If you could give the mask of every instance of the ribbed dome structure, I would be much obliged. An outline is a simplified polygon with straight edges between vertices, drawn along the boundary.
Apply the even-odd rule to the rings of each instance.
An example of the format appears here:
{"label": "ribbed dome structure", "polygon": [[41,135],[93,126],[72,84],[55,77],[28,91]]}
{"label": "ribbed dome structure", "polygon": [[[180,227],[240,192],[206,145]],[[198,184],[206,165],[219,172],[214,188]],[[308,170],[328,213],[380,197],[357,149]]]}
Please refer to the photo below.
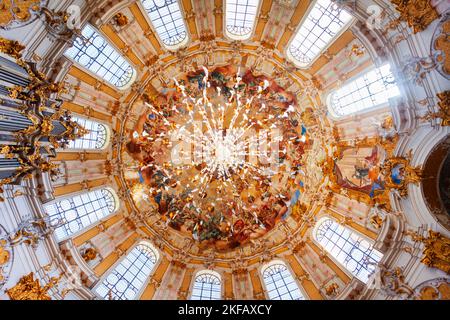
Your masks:
{"label": "ribbed dome structure", "polygon": [[71,300],[240,300],[449,299],[449,142],[449,6],[446,0],[371,1],[321,0],[113,0],[11,1],[0,6],[0,284],[1,300]]}

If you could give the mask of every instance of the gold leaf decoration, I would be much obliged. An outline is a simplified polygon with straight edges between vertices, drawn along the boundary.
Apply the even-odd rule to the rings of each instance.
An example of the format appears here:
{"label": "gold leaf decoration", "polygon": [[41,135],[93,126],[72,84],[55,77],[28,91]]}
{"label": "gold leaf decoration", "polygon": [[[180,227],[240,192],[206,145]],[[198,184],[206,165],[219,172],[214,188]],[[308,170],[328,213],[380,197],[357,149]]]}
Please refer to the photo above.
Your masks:
{"label": "gold leaf decoration", "polygon": [[395,9],[401,14],[398,20],[407,22],[408,26],[412,28],[414,33],[420,32],[426,29],[432,22],[440,17],[440,16],[436,10],[431,4],[431,0],[390,0],[395,5]]}
{"label": "gold leaf decoration", "polygon": [[33,272],[21,278],[17,284],[13,287],[7,290],[6,291],[11,300],[51,300],[51,298],[48,294],[49,290],[57,285],[61,277],[55,277],[51,278],[49,283],[42,287],[38,279],[34,279],[34,274]]}

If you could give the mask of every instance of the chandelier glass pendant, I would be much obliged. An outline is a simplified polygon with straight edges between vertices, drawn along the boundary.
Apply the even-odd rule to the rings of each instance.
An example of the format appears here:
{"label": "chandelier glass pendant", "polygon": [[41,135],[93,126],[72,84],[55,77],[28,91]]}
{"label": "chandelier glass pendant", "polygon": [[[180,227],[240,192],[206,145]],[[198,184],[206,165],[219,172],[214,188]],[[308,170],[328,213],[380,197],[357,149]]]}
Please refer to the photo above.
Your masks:
{"label": "chandelier glass pendant", "polygon": [[205,67],[174,80],[174,86],[155,96],[143,96],[148,110],[140,118],[127,146],[128,153],[140,163],[141,183],[133,186],[135,202],[148,204],[169,226],[191,236],[205,246],[225,250],[238,247],[264,235],[289,214],[299,188],[303,174],[301,160],[309,141],[306,128],[301,124],[296,97],[266,76],[254,75],[251,69],[243,72],[231,65],[217,68],[210,72]]}

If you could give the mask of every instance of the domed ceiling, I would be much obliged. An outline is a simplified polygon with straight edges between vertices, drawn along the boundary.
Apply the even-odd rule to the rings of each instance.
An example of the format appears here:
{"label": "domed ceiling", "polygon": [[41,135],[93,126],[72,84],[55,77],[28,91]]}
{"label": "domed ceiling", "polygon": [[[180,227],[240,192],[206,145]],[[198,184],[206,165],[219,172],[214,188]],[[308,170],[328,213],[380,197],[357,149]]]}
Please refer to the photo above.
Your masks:
{"label": "domed ceiling", "polygon": [[[260,9],[265,12],[270,9],[275,18],[271,22],[275,32],[263,32],[259,27],[249,40],[242,41],[231,38],[227,32],[214,32],[217,24],[207,12],[208,1],[205,6],[199,3],[193,4],[197,19],[201,20],[185,46],[158,57],[146,48],[147,41],[142,34],[130,32],[146,24],[133,6],[121,10],[120,15],[127,18],[127,24],[121,26],[117,21],[117,14],[111,18],[108,28],[127,34],[136,45],[133,50],[147,57],[150,69],[132,88],[133,98],[125,96],[125,101],[132,101],[122,120],[125,128],[122,132],[120,162],[121,174],[135,212],[133,220],[139,225],[143,223],[144,229],[154,240],[168,244],[173,248],[197,256],[232,259],[239,248],[249,258],[267,248],[280,245],[312,223],[314,213],[309,211],[326,198],[328,181],[322,171],[336,135],[328,119],[321,99],[320,82],[308,73],[327,62],[322,55],[307,68],[298,68],[286,55],[287,38],[283,37],[281,22],[287,19],[284,14],[294,6],[298,12],[292,19],[298,19],[308,7],[281,2]],[[369,63],[370,58],[360,41],[347,32],[329,48],[351,63],[352,67]],[[187,29],[192,28],[187,18]]]}
{"label": "domed ceiling", "polygon": [[[40,62],[46,76],[62,85],[53,87],[51,94],[61,100],[61,110],[77,114],[74,119],[104,129],[101,141],[94,141],[102,147],[58,149],[50,170],[39,172],[36,207],[47,210],[47,217],[62,216],[75,228],[56,238],[54,246],[66,261],[74,262],[83,268],[83,284],[91,290],[135,243],[147,242],[157,268],[143,295],[144,299],[168,295],[187,298],[193,274],[199,265],[224,273],[226,298],[248,298],[244,289],[251,284],[254,298],[264,298],[265,290],[259,281],[260,265],[282,260],[286,271],[288,263],[311,298],[333,298],[340,294],[351,299],[359,295],[370,274],[378,264],[385,276],[395,274],[383,267],[381,260],[397,266],[391,248],[408,255],[417,247],[402,247],[400,243],[409,231],[404,225],[422,225],[428,219],[408,222],[401,210],[406,200],[421,199],[416,187],[424,176],[417,159],[427,153],[406,139],[411,139],[413,131],[429,126],[439,139],[445,136],[442,112],[425,113],[429,96],[448,108],[448,92],[439,87],[443,79],[449,79],[444,67],[448,60],[441,51],[448,13],[430,34],[432,44],[430,56],[398,62],[402,46],[413,41],[405,36],[405,28],[410,27],[412,34],[422,32],[441,15],[428,1],[419,18],[410,3],[406,12],[399,1],[383,2],[383,30],[366,21],[368,13],[352,1],[246,0],[244,24],[230,23],[229,12],[237,15],[224,0],[156,0],[86,2],[80,17],[80,28],[67,28],[68,17],[46,7],[47,1],[33,7],[23,26],[32,26],[38,19],[58,45],[41,58],[39,48],[24,54]],[[67,198],[74,194],[97,191],[101,200],[108,198],[104,210],[89,223],[79,222],[85,218]],[[317,236],[321,225],[344,232],[352,246],[337,246],[333,254]],[[413,90],[409,86],[420,86],[432,68],[427,59],[434,59],[438,88],[405,102]],[[2,28],[8,29],[13,17],[0,21]],[[65,207],[52,216],[48,213],[51,207]],[[337,261],[336,255],[346,253],[349,261]],[[417,203],[408,203],[405,208],[420,211]],[[2,148],[4,154],[12,157],[14,148]],[[65,170],[65,177],[57,176],[57,168]],[[18,45],[4,39],[4,47]],[[18,58],[25,47],[16,47]],[[436,137],[424,132],[420,137]],[[158,291],[161,283],[170,284]]]}
{"label": "domed ceiling", "polygon": [[[131,220],[142,228],[155,242],[169,245],[173,250],[187,253],[195,257],[233,260],[238,249],[243,258],[251,258],[270,248],[276,248],[285,244],[293,245],[314,224],[316,213],[331,199],[330,192],[341,193],[353,199],[366,198],[366,202],[377,202],[388,207],[388,191],[383,184],[378,191],[371,190],[380,177],[380,166],[387,154],[385,149],[374,147],[376,143],[387,142],[390,156],[396,140],[392,135],[392,120],[387,112],[377,115],[387,135],[366,143],[360,140],[339,143],[339,131],[330,120],[322,88],[344,81],[355,72],[374,64],[363,42],[368,44],[367,38],[360,33],[368,28],[346,13],[347,29],[343,28],[326,50],[313,59],[306,58],[301,68],[292,61],[292,50],[287,49],[294,34],[285,24],[299,24],[310,6],[287,1],[275,1],[269,7],[265,1],[260,14],[271,12],[272,19],[258,21],[253,32],[244,41],[235,39],[228,30],[218,30],[223,21],[223,11],[208,16],[210,2],[194,3],[185,12],[194,12],[199,23],[194,24],[187,13],[186,33],[176,34],[181,42],[178,46],[164,40],[155,47],[156,33],[144,32],[150,24],[137,4],[118,10],[103,9],[102,18],[109,21],[101,30],[114,39],[114,32],[125,35],[128,43],[135,43],[128,50],[128,57],[145,57],[146,73],[138,72],[136,81],[121,99],[128,109],[122,109],[120,116],[123,125],[118,135],[120,175],[133,212]],[[335,165],[347,149],[359,142],[362,149],[359,153],[370,161],[371,178],[363,183],[352,175],[354,169],[344,162],[343,166]],[[386,56],[383,48],[373,39],[369,49],[379,56]],[[320,4],[336,6],[329,10],[337,10],[338,5],[326,1]],[[331,69],[321,68],[331,63],[337,65]],[[148,50],[149,42],[156,50]]]}
{"label": "domed ceiling", "polygon": [[[128,180],[138,210],[154,210],[162,221],[172,228],[195,239],[201,248],[213,248],[220,251],[235,249],[265,235],[293,211],[304,188],[317,188],[317,185],[304,186],[307,154],[315,142],[310,137],[299,110],[296,96],[281,86],[273,79],[248,68],[242,69],[230,64],[219,67],[204,68],[186,73],[173,80],[173,85],[166,88],[159,95],[144,94],[143,99],[147,110],[141,115],[126,147],[128,154],[140,164],[140,183]],[[315,160],[320,160],[320,153],[314,156]]]}
{"label": "domed ceiling", "polygon": [[309,128],[318,124],[307,111],[299,112],[297,96],[278,83],[273,78],[251,68],[226,63],[221,66],[200,67],[176,76],[170,84],[157,93],[152,94],[144,93],[134,105],[142,112],[129,131],[122,156],[129,163],[124,168],[124,176],[135,206],[148,226],[169,227],[171,237],[191,239],[196,251],[201,252],[208,249],[221,252],[230,251],[249,244],[253,246],[263,237],[267,237],[274,228],[294,212],[300,210],[300,197],[316,192],[320,185],[322,174],[318,164],[326,157],[322,139],[312,139]]}

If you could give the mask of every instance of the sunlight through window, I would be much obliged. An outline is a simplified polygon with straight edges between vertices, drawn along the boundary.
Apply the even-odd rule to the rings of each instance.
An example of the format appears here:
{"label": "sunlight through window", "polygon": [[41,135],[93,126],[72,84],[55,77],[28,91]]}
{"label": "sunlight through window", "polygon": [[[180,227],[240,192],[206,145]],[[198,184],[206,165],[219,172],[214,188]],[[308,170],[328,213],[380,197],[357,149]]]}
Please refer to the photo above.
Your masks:
{"label": "sunlight through window", "polygon": [[317,0],[295,36],[289,47],[288,52],[300,67],[306,67],[312,64],[313,62],[330,43],[335,40],[338,35],[348,26],[352,19],[352,16],[344,10],[338,8],[334,3],[329,0]]}

